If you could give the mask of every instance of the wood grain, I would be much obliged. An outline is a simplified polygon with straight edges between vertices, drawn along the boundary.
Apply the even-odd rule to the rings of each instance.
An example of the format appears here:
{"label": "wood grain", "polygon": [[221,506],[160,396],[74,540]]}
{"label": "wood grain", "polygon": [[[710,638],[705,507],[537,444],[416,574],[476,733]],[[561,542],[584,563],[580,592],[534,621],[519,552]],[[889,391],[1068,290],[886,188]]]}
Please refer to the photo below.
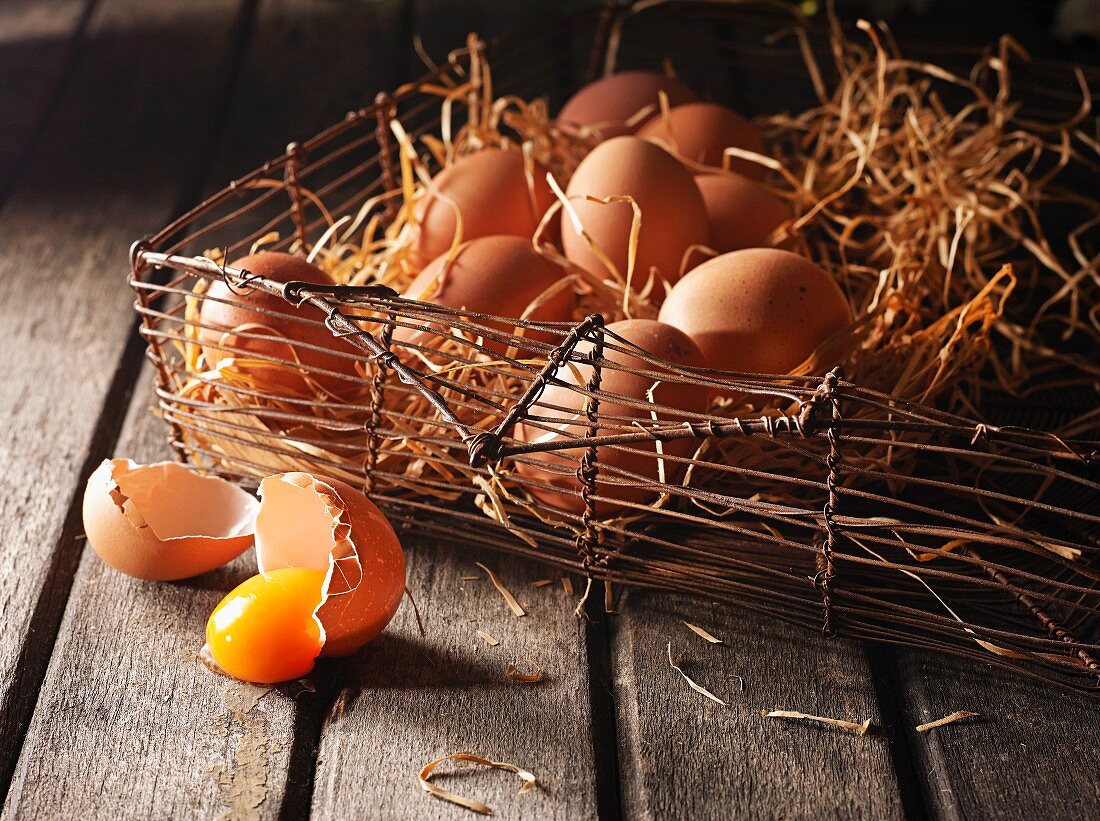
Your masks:
{"label": "wood grain", "polygon": [[[83,556],[50,665],[5,808],[9,818],[101,817],[108,812],[119,819],[247,817],[275,817],[285,792],[296,707],[285,693],[238,683],[211,673],[198,660],[207,615],[226,592],[256,571],[251,552],[220,570],[195,579],[171,584],[139,581],[112,570],[89,550]],[[162,424],[143,409],[148,397],[144,391],[133,404],[118,449],[141,463],[168,458]]]}
{"label": "wood grain", "polygon": [[0,198],[1,202],[36,136],[48,118],[60,89],[71,74],[81,32],[91,5],[91,0],[11,0],[0,5],[0,131],[3,135],[3,149],[0,153]]}
{"label": "wood grain", "polygon": [[[435,778],[441,787],[485,801],[503,817],[595,818],[600,801],[597,780],[602,771],[600,717],[593,716],[592,688],[602,686],[599,669],[591,667],[591,632],[573,616],[574,604],[557,584],[533,590],[528,583],[546,574],[536,565],[452,545],[428,544],[409,535],[410,586],[423,611],[427,637],[419,637],[410,607],[405,606],[385,634],[347,667],[344,682],[322,726],[312,809],[316,818],[469,818],[469,812],[422,792],[415,777],[422,766],[440,756],[461,750],[527,767],[540,778],[540,790],[519,796],[520,781],[508,773],[457,766],[458,775],[446,777],[447,763]],[[463,43],[465,32],[475,30],[485,39],[548,14],[549,8],[533,2],[491,6],[448,2],[417,2],[415,23],[427,51],[438,59]],[[514,617],[475,562],[489,565],[529,611],[525,618]],[[536,685],[512,682],[504,672],[509,661],[524,669],[530,661],[545,668],[544,680]],[[492,647],[476,634],[480,628],[501,642]]]}
{"label": "wood grain", "polygon": [[[298,704],[285,693],[271,693],[247,710],[257,691],[208,674],[194,662],[207,615],[223,594],[255,570],[247,557],[220,571],[176,586],[143,583],[115,574],[85,550],[8,801],[8,810],[14,818],[25,812],[97,815],[117,806],[122,817],[278,816],[285,806],[301,805],[312,774],[312,759],[297,741]],[[354,94],[368,97],[397,81],[385,49],[340,52],[327,48],[335,31],[354,42],[388,25],[398,3],[337,5],[317,0],[267,3],[261,7],[224,131],[226,144],[209,177],[214,188],[225,184],[234,163],[258,164],[266,155],[280,151],[291,123],[305,136],[339,117]],[[163,425],[148,413],[150,373],[146,369],[139,381],[142,387],[130,408],[130,422],[116,452],[139,460],[167,458]],[[101,323],[130,327],[130,298],[121,275],[97,274],[95,300],[104,313]],[[112,255],[124,262],[127,244],[156,222],[139,227],[127,222],[124,236],[111,231]],[[136,184],[128,194],[135,206],[147,200],[162,223],[172,213]],[[300,59],[277,61],[285,68],[272,71],[272,56],[301,49]],[[290,71],[311,77],[314,83],[291,83]],[[341,94],[325,95],[324,88],[344,88]],[[177,138],[170,147],[185,156]],[[202,108],[213,108],[215,100],[202,100]],[[173,47],[189,45],[185,34]],[[105,311],[110,304],[117,310],[112,319]],[[303,99],[287,99],[288,88]]]}
{"label": "wood grain", "polygon": [[[1100,706],[1012,676],[994,668],[917,651],[896,652],[893,668],[898,696],[907,716],[907,737],[918,771],[924,774],[924,800],[932,815],[948,819],[985,817],[1004,819],[1075,819],[1095,817],[1100,803],[1100,769],[1096,765],[1100,739]],[[959,709],[980,713],[979,718],[918,734],[914,726],[946,716]]]}
{"label": "wood grain", "polygon": [[[435,780],[443,788],[484,801],[505,818],[530,817],[564,819],[595,817],[597,804],[584,624],[572,615],[576,599],[567,597],[559,583],[534,590],[529,583],[545,575],[538,566],[520,560],[407,539],[410,586],[421,608],[427,635],[419,637],[411,608],[406,604],[383,636],[349,664],[344,683],[323,728],[313,802],[314,818],[469,818],[469,812],[423,793],[416,781],[420,768],[437,757],[462,750],[529,768],[541,780],[538,791],[519,796],[519,780],[507,773],[454,765],[460,775],[444,776],[453,765],[444,765]],[[527,617],[515,618],[476,562],[491,567],[527,610]],[[509,662],[526,671],[537,664],[544,669],[544,679],[535,685],[512,682],[505,674]],[[476,634],[481,629],[501,642],[492,647]]]}
{"label": "wood grain", "polygon": [[[624,818],[664,819],[716,817],[786,818],[850,817],[879,819],[903,817],[899,788],[865,653],[858,645],[821,639],[808,632],[734,608],[666,594],[631,592],[625,596],[612,620],[612,657]],[[827,726],[763,718],[761,712],[781,708],[858,722],[869,719],[881,729],[862,737]],[[667,660],[668,642],[679,666],[697,682],[728,703],[724,707],[693,691]],[[686,620],[724,640],[722,645],[710,644],[689,630]]]}
{"label": "wood grain", "polygon": [[[132,0],[110,0],[95,7],[81,63],[0,216],[0,321],[5,333],[6,363],[0,374],[0,463],[0,688],[0,795],[5,789],[49,655],[80,550],[77,499],[90,466],[106,453],[121,423],[129,381],[114,378],[123,360],[139,361],[140,348],[125,349],[132,330],[131,296],[124,284],[128,243],[176,211],[200,160],[194,149],[209,123],[204,118],[228,64],[239,0],[221,0],[206,5],[198,16],[189,0],[143,3]],[[187,54],[186,78],[181,77],[180,54]]]}
{"label": "wood grain", "polygon": [[[442,767],[437,784],[490,803],[502,817],[616,817],[620,770],[623,814],[631,818],[760,817],[1089,817],[1100,799],[1095,753],[1100,737],[1096,708],[952,660],[833,642],[730,608],[665,595],[632,593],[595,626],[576,621],[560,586],[529,587],[544,572],[532,564],[406,538],[413,588],[429,634],[421,639],[407,603],[382,638],[352,660],[325,663],[314,677],[317,693],[257,690],[211,675],[194,659],[206,616],[220,595],[255,569],[249,557],[197,580],[162,586],[134,581],[106,569],[80,542],[77,505],[85,476],[123,428],[116,452],[146,461],[166,456],[161,423],[147,413],[149,372],[129,405],[137,347],[128,348],[131,298],[122,284],[127,244],[212,186],[216,187],[419,69],[405,43],[415,21],[437,57],[472,28],[488,37],[547,11],[535,3],[486,6],[449,2],[332,3],[325,0],[262,0],[247,39],[233,33],[241,8],[235,0],[195,7],[188,1],[103,0],[91,20],[80,64],[0,218],[0,314],[12,359],[0,376],[0,618],[0,795],[22,749],[2,817],[275,817],[468,818],[469,814],[422,793],[415,774],[431,758],[461,749],[527,766],[544,784],[538,792],[518,796],[518,780],[506,773]],[[775,707],[885,725],[869,737],[760,717]],[[522,620],[512,616],[474,562],[492,566],[530,611]],[[982,719],[918,735],[912,727],[960,708],[983,713]],[[529,686],[507,680],[505,666],[530,660],[545,667],[545,681]],[[691,689],[665,657],[669,640],[683,670],[729,703],[720,707]],[[0,43],[6,20],[45,22],[30,3],[0,8]],[[79,2],[58,0],[50,27],[77,26]],[[711,646],[683,626],[685,618],[726,640]],[[37,129],[34,103],[21,111],[24,135]],[[619,739],[608,745],[611,694]],[[492,647],[476,635],[480,628],[501,641]]]}

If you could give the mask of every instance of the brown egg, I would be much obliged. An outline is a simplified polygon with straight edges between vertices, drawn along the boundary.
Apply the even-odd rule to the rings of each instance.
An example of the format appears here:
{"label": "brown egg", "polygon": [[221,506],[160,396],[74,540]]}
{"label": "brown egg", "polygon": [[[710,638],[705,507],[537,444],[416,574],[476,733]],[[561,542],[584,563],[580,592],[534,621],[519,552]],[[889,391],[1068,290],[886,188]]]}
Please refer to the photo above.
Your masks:
{"label": "brown egg", "polygon": [[340,481],[297,471],[264,478],[259,487],[261,501],[256,520],[256,555],[260,574],[287,568],[304,568],[323,571],[327,574],[316,616],[324,630],[323,657],[344,656],[355,652],[381,632],[395,614],[403,596],[406,580],[406,566],[400,543],[386,517],[362,492]]}
{"label": "brown egg", "polygon": [[461,234],[462,241],[495,235],[506,235],[532,238],[542,217],[556,199],[546,180],[546,168],[533,162],[532,181],[528,182],[522,152],[491,147],[462,157],[434,177],[433,186],[448,202],[430,193],[416,203],[414,214],[418,227],[414,248],[417,264],[426,264],[451,249],[457,227],[456,206],[462,217]]}
{"label": "brown egg", "polygon": [[711,259],[688,273],[669,293],[658,318],[684,331],[700,347],[709,368],[752,373],[786,374],[807,359],[823,342],[852,323],[846,298],[834,279],[812,262],[789,251],[756,248],[733,252]]}
{"label": "brown egg", "polygon": [[640,124],[628,126],[626,122],[644,108],[652,106],[655,113],[660,100],[657,92],[665,91],[672,107],[696,100],[697,96],[684,84],[657,73],[644,71],[624,71],[585,85],[565,103],[557,117],[558,123],[568,127],[585,127],[597,133],[604,139],[635,133]]}
{"label": "brown egg", "polygon": [[[421,272],[405,291],[405,297],[452,308],[505,317],[521,317],[534,302],[544,297],[544,301],[527,315],[527,319],[550,322],[568,322],[572,317],[575,300],[574,290],[569,284],[550,292],[567,274],[563,268],[537,252],[529,239],[511,236],[492,236],[475,239],[461,245],[454,259],[448,263],[447,253],[436,259]],[[393,342],[437,346],[440,342],[438,334],[400,327],[394,331]],[[504,343],[486,339],[485,344],[496,353],[503,353],[508,346]],[[498,323],[486,323],[508,334],[516,332],[513,325]],[[525,336],[549,341],[552,336],[526,331]]]}
{"label": "brown egg", "polygon": [[[634,137],[619,137],[600,144],[587,155],[577,168],[568,185],[567,194],[585,229],[625,278],[627,272],[629,241],[634,212],[629,202],[614,202],[606,205],[587,201],[586,196],[604,198],[616,195],[631,195],[640,207],[642,217],[632,284],[637,290],[647,282],[652,267],[669,284],[679,279],[684,254],[691,245],[707,243],[709,236],[706,211],[701,194],[690,173],[668,153],[655,145]],[[572,262],[598,276],[607,277],[606,268],[575,230],[570,219],[562,219],[562,238],[565,255]]]}
{"label": "brown egg", "polygon": [[[660,481],[656,444],[651,442],[622,446],[602,446],[597,452],[602,471],[597,478],[598,494],[617,501],[597,501],[596,514],[605,517],[621,511],[624,503],[647,504],[660,495],[647,487],[615,484],[615,470],[632,472],[655,482]],[[709,390],[704,386],[661,381],[659,376],[643,376],[605,367],[602,371],[601,393],[613,394],[649,403],[647,392],[653,387],[653,403],[682,411],[688,416],[668,410],[658,413],[658,422],[680,422],[706,410]],[[579,514],[583,508],[576,472],[583,450],[573,449],[530,454],[533,463],[515,463],[518,476],[553,485],[561,490],[527,487],[533,497],[560,510]],[[666,324],[651,320],[627,320],[609,324],[608,329],[654,356],[677,365],[704,367],[704,360],[696,345],[684,333]],[[559,423],[560,435],[531,423],[517,424],[515,437],[523,442],[546,441],[583,436],[587,425],[584,413],[586,395],[566,387],[549,385],[531,411],[532,415],[577,421]],[[600,435],[622,434],[632,418],[649,425],[654,421],[649,409],[613,401],[605,396],[600,403],[600,417],[609,421],[599,429]],[[664,369],[632,354],[605,348],[604,358],[628,368],[659,373]],[[586,365],[562,366],[557,375],[567,385],[585,385],[593,369]],[[699,444],[691,438],[662,443],[662,454],[689,456]],[[682,474],[682,465],[664,461],[664,482],[675,482]],[[559,473],[538,467],[542,464],[559,467]],[[620,342],[608,338],[608,343],[624,347]],[[579,347],[581,354],[590,349],[591,345]],[[611,417],[627,417],[625,422]]]}
{"label": "brown egg", "polygon": [[83,522],[89,545],[107,564],[128,575],[147,580],[178,580],[208,572],[236,558],[252,544],[257,502],[251,495],[221,478],[201,475],[171,461],[143,466],[126,459],[105,460],[88,479],[83,500]]}
{"label": "brown egg", "polygon": [[787,204],[760,184],[737,173],[698,175],[696,180],[706,208],[710,229],[710,247],[721,253],[761,246],[773,231],[792,217]]}
{"label": "brown egg", "polygon": [[[638,131],[638,137],[656,142],[692,164],[692,171],[699,171],[698,165],[722,168],[724,148],[733,147],[765,154],[765,148],[761,134],[753,123],[730,109],[713,103],[697,102],[671,108],[666,116],[655,117]],[[731,157],[728,169],[757,180],[764,176],[764,167],[746,160]]]}
{"label": "brown egg", "polygon": [[[255,380],[259,389],[273,393],[310,396],[319,393],[310,383],[339,396],[347,396],[361,389],[362,381],[355,369],[355,359],[338,353],[355,354],[350,344],[337,338],[324,326],[307,324],[298,319],[323,319],[318,311],[309,306],[297,309],[280,297],[255,290],[240,289],[236,294],[223,281],[215,281],[207,290],[201,306],[200,320],[206,327],[199,329],[198,337],[203,349],[206,367],[212,370],[221,361],[231,357],[248,361],[236,364],[237,369]],[[245,270],[281,283],[300,281],[321,285],[335,284],[328,275],[302,258],[284,253],[262,252],[235,260],[229,267]],[[249,355],[273,357],[302,366],[271,364]],[[233,331],[264,335],[264,339],[243,338]],[[317,373],[311,369],[321,369],[335,373]],[[237,304],[225,304],[219,300],[231,300]],[[325,350],[316,350],[306,346],[315,346]]]}

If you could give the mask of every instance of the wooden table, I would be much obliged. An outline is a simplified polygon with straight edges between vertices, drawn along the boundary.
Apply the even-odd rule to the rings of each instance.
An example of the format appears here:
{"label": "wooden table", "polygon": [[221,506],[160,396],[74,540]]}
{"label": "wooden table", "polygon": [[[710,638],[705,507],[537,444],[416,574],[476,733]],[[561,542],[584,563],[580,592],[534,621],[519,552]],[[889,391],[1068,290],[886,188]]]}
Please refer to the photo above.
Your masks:
{"label": "wooden table", "polygon": [[[578,622],[563,583],[532,587],[547,572],[534,564],[407,539],[411,583],[428,631],[422,639],[407,605],[382,637],[356,658],[319,668],[316,691],[250,688],[210,674],[195,660],[206,616],[224,592],[254,570],[248,556],[210,575],[177,584],[142,583],[108,570],[82,542],[79,504],[86,476],[106,456],[119,453],[144,462],[168,456],[162,426],[147,410],[151,391],[124,279],[127,246],[229,179],[416,72],[411,33],[421,30],[429,53],[442,54],[470,28],[489,35],[520,22],[534,5],[281,0],[8,0],[0,6],[0,326],[5,330],[0,390],[0,786],[4,818],[380,817],[459,818],[470,814],[422,793],[415,774],[434,757],[462,750],[523,765],[539,776],[540,790],[518,796],[519,782],[506,773],[466,770],[439,783],[486,801],[506,818],[905,817],[1083,818],[1100,814],[1100,709],[973,665],[918,653],[823,639],[732,609],[669,595],[627,593],[616,614]],[[762,718],[771,707],[875,723],[869,736]],[[474,562],[491,565],[530,611],[523,620],[512,617]],[[729,703],[722,707],[691,690],[665,657],[669,642],[684,671]],[[546,678],[537,685],[515,684],[504,675],[507,663],[542,665]],[[958,710],[979,712],[977,720],[918,734],[915,726]],[[723,638],[724,645],[709,645],[686,628],[685,619]],[[475,634],[480,628],[501,641],[491,648]]]}

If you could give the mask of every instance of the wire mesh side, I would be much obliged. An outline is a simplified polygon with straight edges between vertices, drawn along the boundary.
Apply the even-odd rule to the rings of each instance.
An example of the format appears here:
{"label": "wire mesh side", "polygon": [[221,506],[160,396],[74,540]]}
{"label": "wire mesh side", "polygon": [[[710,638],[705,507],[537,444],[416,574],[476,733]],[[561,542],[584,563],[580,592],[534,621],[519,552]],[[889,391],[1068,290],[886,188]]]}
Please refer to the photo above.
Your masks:
{"label": "wire mesh side", "polygon": [[[1097,695],[1100,615],[1098,443],[1065,441],[1041,432],[991,426],[861,388],[839,376],[767,377],[678,367],[654,358],[603,328],[601,323],[541,323],[461,312],[395,298],[381,289],[285,290],[278,283],[250,281],[223,265],[274,232],[273,250],[308,249],[338,220],[393,219],[400,151],[390,126],[395,117],[413,137],[439,129],[439,97],[426,89],[468,79],[470,51],[461,48],[419,82],[394,91],[233,183],[134,250],[132,283],[157,381],[157,403],[179,457],[248,485],[279,470],[311,470],[366,487],[394,518],[423,532],[524,555],[615,584],[675,590],[735,603],[826,633],[952,652],[1021,672],[1084,694]],[[229,381],[193,368],[206,293],[194,286],[228,277],[238,292],[263,287],[291,298],[275,319],[300,329],[325,329],[348,339],[337,354],[349,367],[335,371],[249,350],[248,356],[348,387],[340,396],[293,395],[245,380]],[[553,94],[564,97],[596,62],[587,58],[594,40],[621,67],[652,66],[660,57],[650,44],[630,36],[633,17],[592,32],[590,17],[544,26],[537,35],[561,48],[536,64],[526,58],[522,39],[490,44],[501,90],[533,96],[554,76]],[[623,352],[642,362],[632,372],[666,383],[783,399],[783,413],[736,418],[608,393],[601,375],[622,369]],[[719,81],[744,94],[738,71],[761,56],[726,16],[710,34],[711,64],[729,70]],[[572,392],[567,405],[542,402],[547,385]],[[517,437],[517,425],[555,435],[540,443]],[[570,368],[588,368],[586,380],[566,379]],[[207,341],[218,356],[241,352]],[[548,503],[557,494],[577,503]]]}

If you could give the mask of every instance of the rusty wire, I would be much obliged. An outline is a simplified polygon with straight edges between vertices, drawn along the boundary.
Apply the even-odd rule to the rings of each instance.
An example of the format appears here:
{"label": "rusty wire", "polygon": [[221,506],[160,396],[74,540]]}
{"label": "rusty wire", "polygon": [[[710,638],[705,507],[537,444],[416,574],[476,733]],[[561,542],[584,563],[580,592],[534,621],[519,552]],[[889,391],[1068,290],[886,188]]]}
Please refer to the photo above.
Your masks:
{"label": "rusty wire", "polygon": [[[399,147],[390,139],[389,119],[409,113],[421,132],[437,126],[421,87],[466,77],[470,54],[460,49],[420,81],[387,95],[240,179],[133,249],[131,281],[156,377],[156,402],[180,458],[250,486],[272,471],[299,469],[337,476],[365,487],[396,522],[426,536],[515,553],[615,584],[680,591],[744,606],[827,634],[937,650],[978,659],[1093,698],[1100,698],[1100,443],[987,422],[914,403],[851,383],[835,372],[816,376],[734,374],[670,366],[604,331],[599,316],[578,324],[536,322],[483,315],[400,299],[385,288],[275,284],[223,264],[275,230],[284,248],[301,250],[335,219],[354,215],[373,192],[396,190]],[[292,396],[194,371],[187,360],[198,320],[189,305],[207,298],[196,284],[215,280],[284,297],[297,308],[289,322],[327,328],[348,343],[341,355],[355,362],[360,383],[351,397]],[[742,418],[703,414],[605,393],[600,375],[610,368],[671,382],[784,398],[785,412]],[[576,425],[576,410],[539,402],[547,384],[575,390],[584,421]],[[577,514],[536,500],[561,486],[573,487],[582,501]],[[582,70],[574,52],[565,51],[527,79]],[[761,457],[749,465],[724,459],[723,442],[750,441]],[[619,452],[652,458],[653,470],[625,470],[603,456]],[[519,423],[560,433],[541,444],[521,441],[514,434]],[[907,454],[895,468],[864,456],[877,448]],[[659,452],[655,442],[696,442],[689,456]],[[593,369],[578,385],[562,379],[565,369],[580,361]],[[607,11],[594,39],[592,66],[609,40]],[[518,41],[503,40],[494,66],[501,75]],[[349,378],[268,355],[268,360],[319,376]],[[603,410],[601,398],[613,405],[647,412],[646,421]],[[419,343],[395,343],[394,330],[402,327],[422,330]],[[646,367],[629,369],[604,354],[626,350]],[[417,416],[407,413],[401,397],[427,397]],[[322,197],[328,217],[303,196],[305,187]],[[645,502],[621,501],[623,490],[644,491]],[[679,479],[659,482],[658,460]],[[200,256],[210,247],[224,247],[220,260]],[[378,213],[392,220],[392,201],[381,201]],[[757,493],[761,481],[783,492]],[[568,23],[588,26],[595,14]],[[486,378],[471,383],[471,368]],[[619,33],[614,47],[629,48]]]}

